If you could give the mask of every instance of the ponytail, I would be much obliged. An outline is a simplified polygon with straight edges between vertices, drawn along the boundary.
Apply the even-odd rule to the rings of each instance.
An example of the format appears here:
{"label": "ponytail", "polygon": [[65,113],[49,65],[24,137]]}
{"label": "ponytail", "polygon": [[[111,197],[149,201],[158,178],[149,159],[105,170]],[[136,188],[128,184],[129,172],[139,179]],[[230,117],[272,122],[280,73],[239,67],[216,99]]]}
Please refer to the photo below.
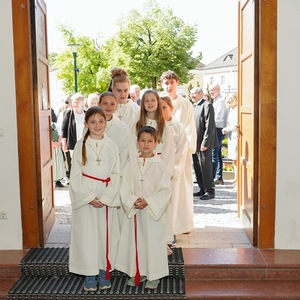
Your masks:
{"label": "ponytail", "polygon": [[83,167],[85,165],[87,161],[86,150],[86,141],[88,137],[90,132],[89,131],[88,129],[84,136],[82,146],[82,163]]}

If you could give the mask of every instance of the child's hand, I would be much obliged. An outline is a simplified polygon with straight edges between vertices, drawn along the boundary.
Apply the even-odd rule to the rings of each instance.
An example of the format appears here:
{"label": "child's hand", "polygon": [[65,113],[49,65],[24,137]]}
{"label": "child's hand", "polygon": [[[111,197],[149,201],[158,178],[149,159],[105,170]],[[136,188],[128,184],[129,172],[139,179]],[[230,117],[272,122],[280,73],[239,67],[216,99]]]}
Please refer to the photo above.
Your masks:
{"label": "child's hand", "polygon": [[101,208],[105,205],[103,203],[99,201],[97,197],[90,202],[88,203],[91,205],[95,208]]}
{"label": "child's hand", "polygon": [[145,199],[143,198],[139,198],[135,201],[134,206],[134,208],[137,209],[143,209],[148,205]]}

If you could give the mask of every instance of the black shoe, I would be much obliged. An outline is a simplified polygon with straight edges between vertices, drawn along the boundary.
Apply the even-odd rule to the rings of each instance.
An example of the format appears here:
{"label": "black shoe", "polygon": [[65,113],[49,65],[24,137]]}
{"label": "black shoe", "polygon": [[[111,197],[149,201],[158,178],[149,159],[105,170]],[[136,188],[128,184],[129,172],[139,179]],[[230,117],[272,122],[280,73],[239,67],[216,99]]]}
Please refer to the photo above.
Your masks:
{"label": "black shoe", "polygon": [[194,195],[192,196],[201,196],[205,194],[205,192],[201,190],[192,194]]}
{"label": "black shoe", "polygon": [[218,179],[214,180],[215,185],[224,185],[224,183],[223,179]]}
{"label": "black shoe", "polygon": [[56,181],[55,183],[55,187],[60,187],[61,188],[65,187],[60,181]]}
{"label": "black shoe", "polygon": [[200,200],[209,200],[214,198],[216,196],[214,194],[206,192],[204,195],[200,196]]}

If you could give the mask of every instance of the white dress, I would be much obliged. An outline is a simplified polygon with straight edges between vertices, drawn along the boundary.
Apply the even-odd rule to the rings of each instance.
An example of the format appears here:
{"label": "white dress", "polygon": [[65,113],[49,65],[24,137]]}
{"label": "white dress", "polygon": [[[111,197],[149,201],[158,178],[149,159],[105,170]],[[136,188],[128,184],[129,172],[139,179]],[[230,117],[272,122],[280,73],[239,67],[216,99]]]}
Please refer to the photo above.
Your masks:
{"label": "white dress", "polygon": [[136,131],[135,127],[140,115],[140,106],[138,105],[130,99],[129,98],[126,104],[117,103],[117,108],[114,114],[117,117],[122,121],[127,124],[131,132],[135,133]]}
{"label": "white dress", "polygon": [[[106,258],[107,254],[113,270],[117,252],[120,233],[117,212],[117,206],[120,206],[120,200],[118,196],[119,184],[119,156],[116,144],[105,134],[104,138],[100,140],[91,139],[89,136],[86,142],[86,146],[87,162],[85,166],[82,165],[82,139],[77,142],[74,149],[70,181],[70,194],[72,209],[71,238],[70,245],[69,271],[73,273],[89,276],[98,274],[100,269],[106,270],[106,268],[109,264]],[[106,205],[102,208],[95,208],[88,203],[96,197]],[[105,231],[108,227],[108,244],[106,242],[107,236]],[[110,178],[109,182],[104,182],[98,180],[104,180]],[[98,161],[96,153],[99,154],[100,162]],[[108,224],[105,222],[108,217]],[[108,254],[105,247],[108,247]],[[85,177],[92,176],[93,178]]]}
{"label": "white dress", "polygon": [[[116,261],[115,268],[125,273],[131,277],[135,276],[137,268],[136,259],[136,253],[138,253],[138,262],[140,275],[147,276],[147,280],[155,280],[169,275],[168,260],[166,252],[166,228],[164,216],[167,207],[171,196],[171,184],[169,175],[165,165],[161,160],[159,155],[155,155],[154,157],[145,159],[136,157],[130,160],[125,169],[123,174],[123,178],[120,189],[122,204],[126,213],[122,227],[118,256]],[[148,204],[143,210],[135,209],[133,204],[139,197],[144,198]],[[135,245],[135,228],[137,233],[137,249]],[[135,225],[135,215],[137,227]]]}
{"label": "white dress", "polygon": [[180,95],[177,95],[176,99],[172,100],[174,108],[172,113],[174,118],[181,122],[185,129],[187,137],[188,145],[188,151],[185,164],[184,171],[181,177],[180,182],[181,187],[179,196],[185,209],[175,229],[175,234],[179,234],[189,232],[194,228],[193,215],[193,181],[192,160],[191,154],[195,153],[196,149],[196,129],[194,117],[194,111],[192,103],[188,100]]}

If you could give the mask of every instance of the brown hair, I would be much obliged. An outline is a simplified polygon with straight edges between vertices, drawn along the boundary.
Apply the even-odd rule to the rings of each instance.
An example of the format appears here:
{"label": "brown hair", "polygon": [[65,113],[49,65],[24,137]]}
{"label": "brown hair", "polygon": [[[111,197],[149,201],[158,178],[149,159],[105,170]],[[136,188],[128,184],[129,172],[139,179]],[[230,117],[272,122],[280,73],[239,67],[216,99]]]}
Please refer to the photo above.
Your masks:
{"label": "brown hair", "polygon": [[[90,118],[91,117],[97,114],[100,114],[104,119],[106,122],[106,117],[101,107],[99,106],[93,106],[89,108],[88,108],[85,114],[85,122],[87,123]],[[83,138],[82,151],[82,165],[86,165],[87,160],[86,151],[86,141],[90,133],[89,129],[88,129]]]}
{"label": "brown hair", "polygon": [[163,72],[160,78],[161,84],[163,80],[168,79],[175,79],[178,83],[179,81],[178,75],[173,71],[169,70],[164,72]]}
{"label": "brown hair", "polygon": [[103,92],[100,96],[99,100],[99,104],[101,104],[101,101],[104,97],[109,96],[113,97],[116,101],[117,103],[117,98],[116,97],[112,92],[108,91],[107,92]]}
{"label": "brown hair", "polygon": [[157,141],[157,133],[156,129],[150,126],[145,126],[141,127],[138,131],[137,136],[137,140],[139,140],[142,133],[144,132],[148,133],[153,137],[155,142]]}
{"label": "brown hair", "polygon": [[108,91],[112,92],[113,86],[114,88],[115,83],[120,82],[128,82],[129,86],[131,85],[130,82],[129,77],[127,71],[123,68],[119,67],[115,67],[110,71],[111,79],[109,86]]}
{"label": "brown hair", "polygon": [[173,107],[172,101],[169,95],[165,94],[161,94],[160,97],[161,101],[167,102],[166,103],[170,108],[174,108]]}
{"label": "brown hair", "polygon": [[147,111],[146,111],[144,103],[145,99],[145,95],[152,93],[154,94],[157,100],[158,104],[157,111],[156,109],[155,115],[155,119],[157,122],[157,141],[159,144],[162,140],[163,134],[165,129],[166,123],[163,113],[162,106],[158,92],[155,90],[150,89],[146,91],[143,94],[140,106],[140,117],[137,123],[136,124],[136,132],[138,133],[139,129],[145,126],[146,124]]}

